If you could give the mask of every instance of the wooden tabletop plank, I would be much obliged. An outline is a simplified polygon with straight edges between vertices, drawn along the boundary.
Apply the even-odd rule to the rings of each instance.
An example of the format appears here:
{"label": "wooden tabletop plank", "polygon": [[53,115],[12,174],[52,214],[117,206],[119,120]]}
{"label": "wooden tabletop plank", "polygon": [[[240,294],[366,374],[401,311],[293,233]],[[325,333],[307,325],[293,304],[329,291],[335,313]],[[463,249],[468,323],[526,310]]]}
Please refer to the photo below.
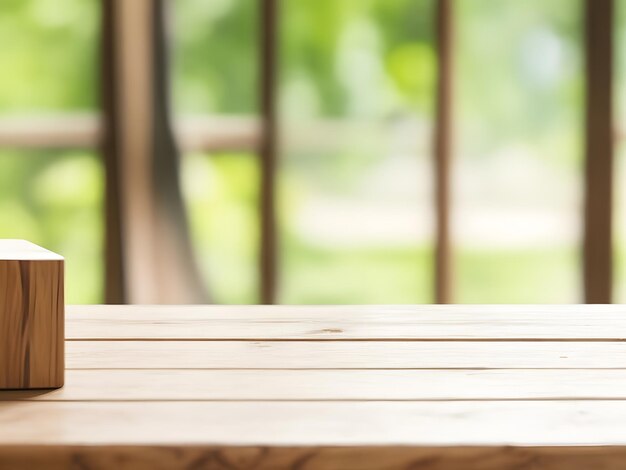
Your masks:
{"label": "wooden tabletop plank", "polygon": [[347,402],[141,402],[0,402],[0,447],[17,444],[40,445],[133,445],[222,444],[230,446],[243,445],[448,445],[618,445],[625,446],[626,401],[539,401]]}
{"label": "wooden tabletop plank", "polygon": [[327,340],[518,340],[626,340],[626,306],[610,305],[581,306],[577,305],[537,306],[422,306],[320,306],[316,307],[290,306],[78,306],[68,307],[66,337],[71,340],[90,339],[139,339],[164,340],[188,339],[199,340],[253,340],[257,339],[322,341]]}
{"label": "wooden tabletop plank", "polygon": [[69,468],[99,469],[112,468],[116,470],[162,470],[203,468],[210,469],[245,469],[268,470],[305,468],[309,470],[343,469],[384,470],[510,470],[531,469],[552,470],[622,470],[626,456],[626,448],[621,446],[525,446],[521,447],[497,446],[306,446],[271,447],[259,446],[194,446],[186,445],[144,446],[112,445],[54,447],[48,446],[27,445],[2,448],[1,470],[30,470],[43,467],[47,470],[65,470]]}
{"label": "wooden tabletop plank", "polygon": [[461,341],[445,342],[416,341],[370,342],[234,341],[70,341],[66,343],[66,365],[67,369],[84,368],[96,369],[109,368],[131,369],[194,368],[219,369],[291,369],[295,368],[316,369],[379,369],[470,368],[626,368],[626,342],[465,342]]}
{"label": "wooden tabletop plank", "polygon": [[67,307],[68,327],[66,387],[53,392],[0,392],[0,470],[37,467],[67,468],[67,462],[87,468],[194,468],[355,468],[418,468],[431,470],[533,468],[621,468],[626,457],[626,306],[505,306],[177,307],[74,307]]}
{"label": "wooden tabletop plank", "polygon": [[386,370],[151,370],[69,370],[66,376],[66,387],[51,391],[0,391],[0,400],[73,401],[169,401],[302,400],[508,400],[514,399],[589,400],[605,399],[626,400],[626,370]]}

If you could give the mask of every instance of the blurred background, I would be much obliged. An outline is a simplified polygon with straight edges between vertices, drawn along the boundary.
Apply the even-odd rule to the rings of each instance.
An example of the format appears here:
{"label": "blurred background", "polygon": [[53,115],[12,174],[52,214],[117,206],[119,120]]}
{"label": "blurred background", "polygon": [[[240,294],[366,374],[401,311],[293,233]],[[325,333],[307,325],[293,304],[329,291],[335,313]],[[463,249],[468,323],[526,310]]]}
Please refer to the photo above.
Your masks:
{"label": "blurred background", "polygon": [[[585,2],[581,0],[455,0],[449,6],[453,94],[449,182],[449,297],[435,298],[437,226],[435,189],[439,73],[437,0],[280,0],[218,0],[138,1],[134,11],[108,0],[2,0],[0,8],[0,238],[25,238],[66,256],[66,301],[70,303],[197,301],[240,304],[267,302],[300,304],[427,303],[443,300],[458,303],[569,303],[585,301],[583,267],[585,175]],[[626,1],[616,0],[612,17],[614,149],[613,240],[613,302],[626,302]],[[157,293],[183,271],[203,297],[158,297]],[[180,165],[179,170],[149,173],[157,161]],[[180,191],[182,206],[169,205],[171,191]],[[152,207],[152,218],[141,227],[142,208]],[[162,138],[174,132],[177,150]],[[149,57],[145,71],[138,59]],[[163,257],[160,267],[149,260]],[[147,115],[152,127],[141,124]]]}

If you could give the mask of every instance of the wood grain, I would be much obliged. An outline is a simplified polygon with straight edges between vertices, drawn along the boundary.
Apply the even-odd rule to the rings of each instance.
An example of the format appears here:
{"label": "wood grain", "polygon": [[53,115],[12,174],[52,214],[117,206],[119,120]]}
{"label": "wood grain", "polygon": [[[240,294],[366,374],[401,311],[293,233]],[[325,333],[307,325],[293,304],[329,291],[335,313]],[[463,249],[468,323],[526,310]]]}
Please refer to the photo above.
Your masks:
{"label": "wood grain", "polygon": [[477,445],[499,446],[506,445],[615,445],[626,446],[626,435],[623,424],[626,420],[626,401],[442,401],[420,402],[289,402],[285,401],[265,402],[61,402],[9,401],[0,403],[0,456],[3,446],[16,445],[207,445],[235,446],[244,445],[283,446],[297,445],[314,446],[337,445],[379,446],[396,445],[424,446],[441,445],[448,446]]}
{"label": "wood grain", "polygon": [[294,306],[140,306],[74,306],[68,308],[67,338],[72,340],[81,339],[131,339],[170,340],[177,339],[246,340],[308,340],[315,341],[332,340],[600,340],[605,341],[626,340],[626,305],[498,306],[442,306],[322,306],[316,307]]}
{"label": "wood grain", "polygon": [[247,469],[264,470],[298,469],[425,470],[511,470],[530,469],[553,470],[587,470],[591,469],[622,470],[626,459],[626,448],[619,446],[536,447],[482,446],[377,446],[373,447],[353,446],[252,447],[248,446],[120,446],[112,445],[55,447],[54,446],[12,446],[3,451],[3,457],[0,461],[0,470],[31,470],[35,468],[44,468],[48,470],[64,470],[70,468],[79,468],[84,470],[113,468],[117,470],[168,470],[175,469],[198,470],[206,469],[219,470]]}
{"label": "wood grain", "polygon": [[68,371],[65,389],[50,391],[6,391],[0,393],[0,469],[60,468],[206,469],[328,469],[558,469],[569,470],[622,468],[626,453],[626,341],[621,340],[626,327],[625,306],[501,306],[157,307],[75,307],[69,309]]}
{"label": "wood grain", "polygon": [[0,328],[0,389],[22,389],[59,387],[63,385],[64,363],[64,307],[63,258],[33,245],[19,241],[0,241]]}
{"label": "wood grain", "polygon": [[457,400],[596,400],[601,399],[626,400],[626,370],[368,370],[153,370],[68,370],[66,378],[66,385],[64,389],[43,393],[39,391],[16,391],[3,394],[2,400],[69,401],[252,401],[282,400],[299,401],[313,400],[416,401]]}
{"label": "wood grain", "polygon": [[615,368],[626,369],[626,342],[461,342],[432,341],[390,342],[380,341],[346,342],[260,341],[70,341],[66,343],[68,369],[83,368],[98,369],[107,368],[124,369],[133,368],[152,369],[156,368],[251,369],[402,369],[454,368],[461,369],[476,368],[480,369],[557,368]]}

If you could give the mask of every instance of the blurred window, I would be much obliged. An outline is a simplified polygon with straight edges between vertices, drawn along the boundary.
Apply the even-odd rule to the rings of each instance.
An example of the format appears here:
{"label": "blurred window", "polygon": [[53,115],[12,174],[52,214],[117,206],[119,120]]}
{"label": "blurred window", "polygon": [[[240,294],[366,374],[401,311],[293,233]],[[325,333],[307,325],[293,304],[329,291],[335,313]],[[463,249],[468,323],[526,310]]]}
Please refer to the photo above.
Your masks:
{"label": "blurred window", "polygon": [[[433,144],[437,89],[436,0],[281,0],[278,39],[278,157],[277,161],[278,303],[432,303],[436,230],[433,191]],[[454,4],[454,156],[451,174],[452,272],[453,301],[463,303],[523,303],[580,302],[583,297],[581,266],[585,95],[584,0],[458,0]],[[26,238],[67,256],[68,303],[103,302],[103,191],[105,174],[98,149],[100,8],[102,0],[5,0],[0,5],[0,158],[0,238]],[[173,113],[182,154],[182,183],[196,258],[217,304],[258,302],[260,234],[259,198],[262,188],[258,152],[260,122],[258,101],[260,0],[184,0],[170,3],[171,27]],[[626,13],[626,2],[616,1],[614,82],[618,141],[615,152],[614,259],[614,301],[626,301]]]}

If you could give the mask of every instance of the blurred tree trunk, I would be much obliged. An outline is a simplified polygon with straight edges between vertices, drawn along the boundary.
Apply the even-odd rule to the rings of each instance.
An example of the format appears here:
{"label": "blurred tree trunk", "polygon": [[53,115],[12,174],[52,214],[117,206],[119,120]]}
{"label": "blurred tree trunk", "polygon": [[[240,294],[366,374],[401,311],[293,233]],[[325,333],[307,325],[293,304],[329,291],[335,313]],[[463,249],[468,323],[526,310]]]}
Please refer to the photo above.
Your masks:
{"label": "blurred tree trunk", "polygon": [[208,299],[192,250],[186,213],[180,185],[180,156],[173,136],[169,91],[165,0],[103,0],[103,73],[104,149],[106,176],[106,302],[114,303],[206,303]]}

